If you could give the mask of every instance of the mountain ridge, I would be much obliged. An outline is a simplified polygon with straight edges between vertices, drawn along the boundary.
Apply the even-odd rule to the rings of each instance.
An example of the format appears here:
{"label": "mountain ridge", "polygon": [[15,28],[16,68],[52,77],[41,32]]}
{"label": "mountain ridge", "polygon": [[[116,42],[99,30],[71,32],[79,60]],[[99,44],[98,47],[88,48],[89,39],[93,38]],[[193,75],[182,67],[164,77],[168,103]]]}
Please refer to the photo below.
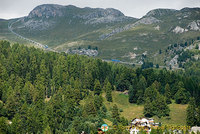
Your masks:
{"label": "mountain ridge", "polygon": [[[71,5],[64,6],[55,4],[44,4],[36,7],[31,11],[27,17],[29,18],[38,17],[47,17],[45,18],[54,17],[59,17],[71,15],[75,15],[81,17],[79,18],[88,19],[100,17],[112,16],[117,17],[125,16],[122,12],[116,9],[112,8],[105,8],[107,9],[101,8],[88,8],[90,7],[81,8]],[[90,16],[87,16],[88,14]],[[84,16],[85,14],[86,16]],[[131,18],[133,18],[132,16]]]}

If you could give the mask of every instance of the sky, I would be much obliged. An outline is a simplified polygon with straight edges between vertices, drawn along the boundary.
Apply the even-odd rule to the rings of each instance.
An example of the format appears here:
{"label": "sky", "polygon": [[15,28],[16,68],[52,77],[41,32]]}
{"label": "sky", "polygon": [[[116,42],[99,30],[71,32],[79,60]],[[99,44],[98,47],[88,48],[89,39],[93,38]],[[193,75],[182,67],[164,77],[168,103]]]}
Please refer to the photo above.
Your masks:
{"label": "sky", "polygon": [[82,7],[103,8],[114,8],[119,10],[127,16],[131,16],[136,18],[140,18],[146,14],[149,11],[153,9],[160,8],[181,9],[185,7],[200,7],[200,0],[0,0],[0,18],[5,19],[16,18],[20,17],[27,16],[31,10],[32,10],[37,6],[43,4],[51,4],[70,5],[74,5],[78,7]]}

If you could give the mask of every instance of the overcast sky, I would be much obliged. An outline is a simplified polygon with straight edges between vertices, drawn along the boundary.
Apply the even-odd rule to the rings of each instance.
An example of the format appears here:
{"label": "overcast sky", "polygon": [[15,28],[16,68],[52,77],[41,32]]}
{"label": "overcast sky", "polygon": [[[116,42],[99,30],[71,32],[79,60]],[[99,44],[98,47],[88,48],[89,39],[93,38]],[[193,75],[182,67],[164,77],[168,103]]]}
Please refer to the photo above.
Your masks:
{"label": "overcast sky", "polygon": [[134,17],[139,18],[146,14],[149,11],[153,9],[160,8],[165,8],[180,9],[184,7],[200,7],[200,0],[0,0],[0,18],[8,19],[11,18],[15,18],[25,16],[27,16],[30,11],[35,7],[42,4],[53,4],[70,5],[74,5],[80,7],[92,7],[97,8],[95,7],[102,8],[113,8],[118,9],[122,12],[127,16],[131,16]]}

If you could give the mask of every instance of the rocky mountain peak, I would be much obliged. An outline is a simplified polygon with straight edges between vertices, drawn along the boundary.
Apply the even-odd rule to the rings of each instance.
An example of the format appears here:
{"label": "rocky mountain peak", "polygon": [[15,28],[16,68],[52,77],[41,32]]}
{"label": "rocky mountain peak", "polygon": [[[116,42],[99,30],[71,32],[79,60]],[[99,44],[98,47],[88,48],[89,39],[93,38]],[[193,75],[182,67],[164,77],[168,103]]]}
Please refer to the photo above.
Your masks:
{"label": "rocky mountain peak", "polygon": [[66,24],[73,25],[73,22],[81,24],[98,24],[115,23],[137,20],[134,18],[125,16],[123,13],[118,10],[111,8],[104,9],[102,8],[88,8],[90,7],[81,8],[71,5],[64,6],[60,5],[52,4],[46,4],[35,7],[31,12],[30,12],[28,16],[21,19],[21,23],[20,27],[26,26],[25,27],[31,30],[45,30],[53,27],[56,26],[60,19],[64,18]]}
{"label": "rocky mountain peak", "polygon": [[37,17],[41,18],[58,17],[66,16],[68,14],[73,14],[75,16],[82,16],[82,18],[87,19],[97,18],[104,17],[112,16],[113,17],[119,17],[124,16],[124,14],[118,10],[111,8],[104,9],[100,8],[87,8],[89,7],[83,8],[79,8],[75,6],[71,5],[65,6],[53,4],[45,4],[36,7],[29,13],[28,18],[32,18]]}
{"label": "rocky mountain peak", "polygon": [[36,7],[29,13],[28,18],[32,18],[37,17],[42,18],[40,17],[45,18],[54,17],[59,16],[59,17],[64,15],[63,9],[64,11],[65,7],[64,6],[53,4],[43,4],[45,5],[41,5]]}

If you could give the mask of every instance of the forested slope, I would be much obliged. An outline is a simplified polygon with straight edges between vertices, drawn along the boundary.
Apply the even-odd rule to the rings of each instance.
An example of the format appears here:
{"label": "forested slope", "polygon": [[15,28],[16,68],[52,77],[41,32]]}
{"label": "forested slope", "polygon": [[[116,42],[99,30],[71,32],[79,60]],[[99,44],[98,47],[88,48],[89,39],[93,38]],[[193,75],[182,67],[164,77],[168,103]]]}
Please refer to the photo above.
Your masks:
{"label": "forested slope", "polygon": [[[155,113],[150,110],[144,111],[144,115],[149,117],[156,115],[159,117],[168,116],[169,109],[167,103],[171,103],[171,99],[175,99],[176,103],[181,104],[186,104],[189,100],[190,97],[194,97],[198,107],[199,103],[199,83],[198,79],[192,79],[187,75],[183,77],[178,73],[165,70],[159,70],[147,69],[143,70],[139,68],[137,70],[127,67],[121,65],[104,62],[99,59],[94,59],[83,56],[73,55],[69,55],[62,53],[47,52],[31,47],[30,48],[17,44],[10,45],[10,43],[6,41],[0,41],[0,101],[0,133],[51,133],[76,132],[80,133],[81,131],[92,132],[96,132],[97,128],[101,126],[104,118],[107,118],[116,124],[128,125],[127,120],[119,116],[118,109],[115,104],[111,109],[106,109],[106,108],[102,100],[102,93],[106,91],[106,97],[107,101],[112,102],[112,90],[122,91],[129,90],[129,102],[146,105],[147,102],[157,109]],[[112,115],[107,117],[107,111],[110,110]],[[155,105],[155,101],[161,102],[159,106]],[[164,111],[158,109],[158,107],[163,108]],[[83,98],[85,103],[80,103]]]}

